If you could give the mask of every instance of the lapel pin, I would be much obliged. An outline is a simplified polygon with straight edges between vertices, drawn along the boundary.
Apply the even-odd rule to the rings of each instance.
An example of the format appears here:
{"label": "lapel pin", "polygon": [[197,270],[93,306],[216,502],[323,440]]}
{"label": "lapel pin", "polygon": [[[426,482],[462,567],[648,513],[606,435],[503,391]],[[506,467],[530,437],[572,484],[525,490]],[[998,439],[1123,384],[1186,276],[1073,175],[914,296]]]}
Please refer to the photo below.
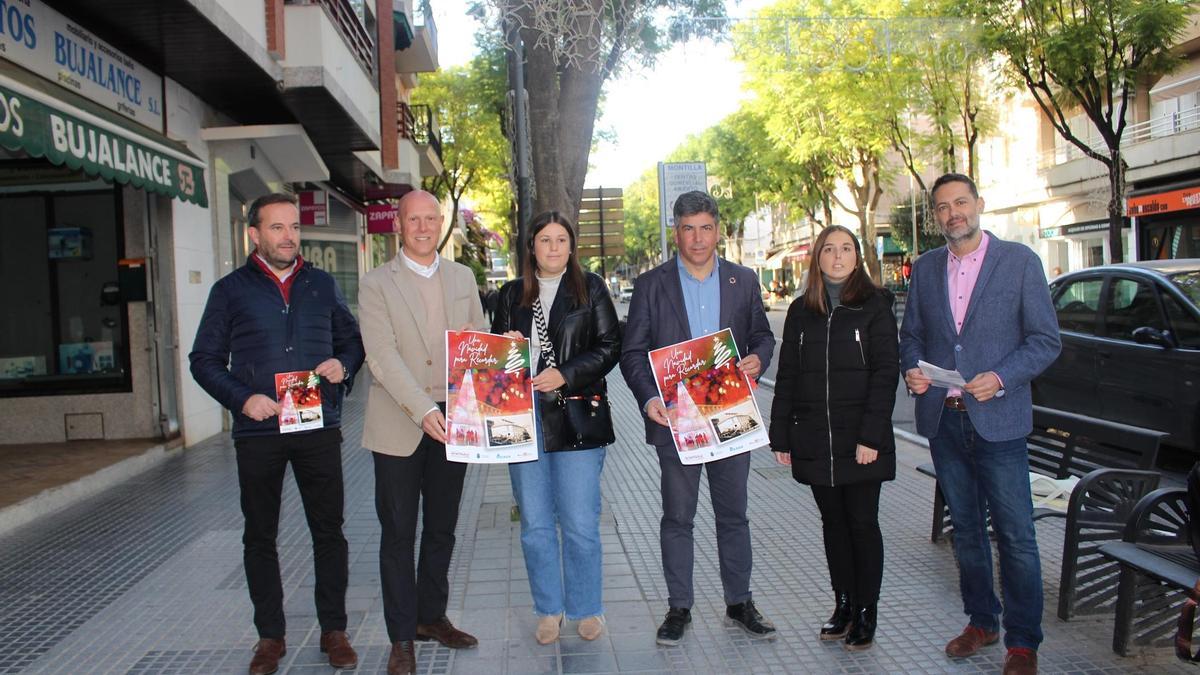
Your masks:
{"label": "lapel pin", "polygon": [[736,284],[737,282],[736,278],[731,276],[729,279],[729,283],[732,284]]}

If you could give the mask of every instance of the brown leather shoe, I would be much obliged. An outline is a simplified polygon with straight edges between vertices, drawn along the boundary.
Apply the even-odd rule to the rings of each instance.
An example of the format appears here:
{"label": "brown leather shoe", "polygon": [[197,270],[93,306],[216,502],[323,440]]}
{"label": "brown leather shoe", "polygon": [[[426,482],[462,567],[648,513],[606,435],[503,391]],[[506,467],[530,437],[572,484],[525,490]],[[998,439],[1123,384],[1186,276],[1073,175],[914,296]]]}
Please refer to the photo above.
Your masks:
{"label": "brown leather shoe", "polygon": [[1003,675],[1036,675],[1038,670],[1037,661],[1037,651],[1027,648],[1009,648],[1004,661],[1003,671]]}
{"label": "brown leather shoe", "polygon": [[946,646],[945,651],[948,656],[955,658],[965,658],[973,655],[982,647],[997,642],[999,638],[999,632],[988,632],[975,625],[968,625],[960,635],[950,641]]}
{"label": "brown leather shoe", "polygon": [[269,675],[277,671],[280,659],[287,653],[284,639],[265,639],[259,639],[254,648],[254,655],[249,666],[249,675]]}
{"label": "brown leather shoe", "polygon": [[343,631],[330,631],[322,634],[320,640],[320,651],[328,655],[329,664],[335,668],[355,668],[357,664],[357,654],[351,646],[347,633]]}
{"label": "brown leather shoe", "polygon": [[448,618],[444,615],[430,624],[418,624],[416,628],[416,639],[420,641],[434,640],[450,648],[458,649],[475,647],[479,642],[475,637],[454,627]]}
{"label": "brown leather shoe", "polygon": [[387,666],[387,675],[414,675],[416,668],[415,650],[413,641],[409,640],[393,642]]}

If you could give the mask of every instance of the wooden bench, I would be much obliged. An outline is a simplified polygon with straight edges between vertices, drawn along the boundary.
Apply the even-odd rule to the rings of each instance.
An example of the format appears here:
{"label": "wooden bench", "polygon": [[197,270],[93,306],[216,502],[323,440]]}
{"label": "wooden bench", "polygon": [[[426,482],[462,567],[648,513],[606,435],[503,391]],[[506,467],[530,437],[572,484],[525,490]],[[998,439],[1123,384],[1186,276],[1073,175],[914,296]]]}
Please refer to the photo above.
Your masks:
{"label": "wooden bench", "polygon": [[1127,655],[1131,641],[1141,645],[1171,641],[1186,591],[1192,589],[1200,575],[1200,565],[1188,540],[1188,513],[1185,488],[1162,488],[1154,491],[1142,498],[1135,506],[1124,531],[1122,541],[1106,543],[1099,549],[1102,556],[1115,562],[1120,568],[1112,647],[1115,652],[1123,656]]}
{"label": "wooden bench", "polygon": [[[1159,474],[1154,469],[1160,444],[1166,433],[1102,420],[1034,405],[1034,431],[1027,437],[1030,471],[1056,479],[1080,478],[1065,509],[1035,508],[1033,518],[1061,517],[1066,519],[1058,616],[1065,621],[1073,615],[1106,612],[1114,605],[1111,592],[1117,577],[1117,565],[1099,554],[1100,545],[1121,538],[1128,517],[1137,501],[1158,486]],[[936,542],[953,532],[950,515],[939,485],[935,484],[934,505],[931,541]],[[932,462],[917,467],[918,471],[937,479]]]}

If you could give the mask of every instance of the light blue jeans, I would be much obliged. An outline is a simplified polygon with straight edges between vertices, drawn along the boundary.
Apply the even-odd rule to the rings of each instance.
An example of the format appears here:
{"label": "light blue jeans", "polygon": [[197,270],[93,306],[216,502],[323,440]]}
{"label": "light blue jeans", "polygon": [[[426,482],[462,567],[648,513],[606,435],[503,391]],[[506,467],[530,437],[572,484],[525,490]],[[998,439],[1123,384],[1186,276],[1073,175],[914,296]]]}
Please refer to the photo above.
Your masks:
{"label": "light blue jeans", "polygon": [[602,595],[602,554],[599,526],[601,505],[600,476],[606,454],[605,447],[545,453],[539,441],[537,461],[509,464],[512,487],[521,514],[521,541],[536,615],[551,616],[565,612],[567,619],[574,620],[603,614]]}

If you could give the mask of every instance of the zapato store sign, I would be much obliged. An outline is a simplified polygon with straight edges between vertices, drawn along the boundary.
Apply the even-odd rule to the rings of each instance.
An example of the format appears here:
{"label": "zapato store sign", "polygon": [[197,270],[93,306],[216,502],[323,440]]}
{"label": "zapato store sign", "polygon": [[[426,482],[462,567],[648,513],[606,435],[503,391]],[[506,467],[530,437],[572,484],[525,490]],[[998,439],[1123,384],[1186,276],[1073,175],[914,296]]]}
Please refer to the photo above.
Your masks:
{"label": "zapato store sign", "polygon": [[104,106],[159,132],[163,131],[162,78],[37,0],[0,0],[0,56]]}

